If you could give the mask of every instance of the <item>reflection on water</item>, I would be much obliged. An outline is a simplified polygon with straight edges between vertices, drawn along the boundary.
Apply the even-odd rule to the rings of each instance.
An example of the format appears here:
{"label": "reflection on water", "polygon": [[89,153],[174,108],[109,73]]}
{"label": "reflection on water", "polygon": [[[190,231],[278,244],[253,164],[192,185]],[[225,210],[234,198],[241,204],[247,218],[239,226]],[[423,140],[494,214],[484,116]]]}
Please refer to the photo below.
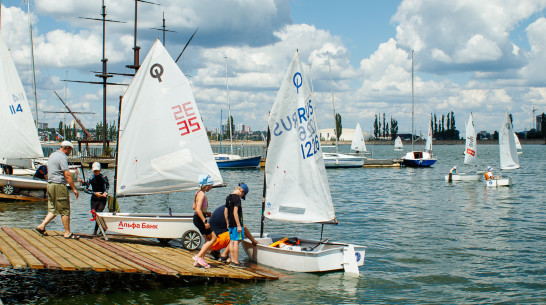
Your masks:
{"label": "reflection on water", "polygon": [[[343,273],[307,274],[288,273],[291,277],[260,283],[251,283],[232,281],[226,283],[198,282],[192,285],[153,285],[157,278],[150,280],[152,284],[134,283],[117,288],[113,285],[104,290],[85,287],[71,291],[74,296],[56,293],[47,296],[48,286],[38,288],[42,291],[32,300],[56,304],[104,303],[132,304],[195,303],[290,303],[295,304],[338,303],[488,303],[498,302],[521,303],[546,303],[545,262],[546,237],[544,199],[546,146],[530,145],[524,147],[520,170],[508,173],[515,184],[508,188],[488,188],[483,181],[446,183],[444,176],[454,164],[462,170],[462,146],[434,146],[435,154],[439,161],[430,169],[403,168],[327,170],[327,174],[339,225],[325,226],[324,235],[332,240],[345,241],[368,246],[367,253],[360,278],[346,277]],[[240,181],[248,184],[250,192],[243,204],[246,225],[254,232],[258,232],[264,171],[222,171],[222,176],[229,186],[211,190],[208,194],[211,210],[225,203],[225,198]],[[193,191],[170,194],[124,198],[120,200],[123,212],[167,212],[169,207],[175,212],[192,212]],[[0,207],[0,225],[32,228],[44,218],[46,203],[19,204],[3,203]],[[84,194],[72,203],[72,225],[75,232],[92,233],[93,223],[89,222],[89,195]],[[283,232],[288,236],[320,237],[320,225],[298,225],[266,221],[265,232]],[[498,145],[483,145],[478,148],[478,166],[469,168],[483,170],[490,164],[498,175]],[[393,158],[402,155],[390,146],[373,146],[374,158]],[[33,277],[38,284],[46,272],[18,277],[21,271],[11,270],[10,282]],[[66,285],[73,276],[65,273],[46,276],[48,281]],[[60,219],[55,219],[49,229],[61,230]],[[113,182],[113,171],[108,169],[104,171]],[[11,286],[10,293],[26,287]],[[0,273],[0,283],[8,275]],[[110,274],[102,274],[101,281]]]}

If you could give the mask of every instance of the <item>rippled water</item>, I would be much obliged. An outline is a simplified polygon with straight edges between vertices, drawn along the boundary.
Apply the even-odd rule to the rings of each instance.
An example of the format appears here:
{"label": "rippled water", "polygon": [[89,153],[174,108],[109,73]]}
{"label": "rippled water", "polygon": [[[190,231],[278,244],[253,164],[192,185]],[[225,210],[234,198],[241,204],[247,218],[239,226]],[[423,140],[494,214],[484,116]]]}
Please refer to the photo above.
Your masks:
{"label": "rippled water", "polygon": [[[438,145],[433,148],[439,160],[434,167],[426,169],[396,168],[327,170],[339,226],[325,226],[325,236],[333,239],[368,246],[366,259],[359,278],[346,277],[342,272],[319,274],[286,273],[291,276],[275,281],[252,283],[232,281],[189,284],[174,283],[158,285],[165,279],[155,278],[145,285],[146,277],[125,277],[117,275],[100,275],[86,274],[94,284],[89,287],[70,287],[74,276],[63,273],[34,273],[0,270],[0,281],[6,283],[2,277],[14,281],[31,279],[37,281],[22,288],[8,287],[0,290],[3,295],[17,295],[17,289],[39,289],[33,302],[56,304],[104,303],[133,304],[240,303],[320,304],[335,303],[546,303],[546,214],[544,206],[546,178],[546,146],[526,145],[521,160],[521,170],[505,174],[512,176],[514,185],[508,188],[486,188],[484,181],[447,183],[443,177],[454,164],[462,171],[462,146]],[[211,190],[208,203],[213,207],[224,203],[225,197],[238,182],[244,181],[250,186],[250,193],[243,203],[246,224],[254,231],[259,231],[259,214],[262,190],[263,172],[259,170],[247,171],[223,171],[222,176],[228,184],[227,188]],[[190,212],[193,193],[172,194],[122,199],[123,211],[166,211],[169,206],[176,212]],[[0,225],[30,228],[41,222],[45,214],[45,204],[1,203],[0,208]],[[72,203],[72,225],[74,231],[90,233],[93,227],[89,220],[89,196],[84,194]],[[320,237],[320,225],[297,225],[267,222],[266,231],[283,231],[288,235]],[[481,145],[479,149],[478,169],[483,170],[488,165],[499,168],[498,145]],[[373,146],[374,158],[393,158],[399,156],[390,146]],[[42,277],[50,282],[61,281],[70,293],[40,288]],[[60,219],[55,219],[48,229],[61,229]],[[124,283],[123,288],[108,281]],[[109,177],[113,176],[112,170],[105,170]],[[13,297],[7,301],[23,300]]]}

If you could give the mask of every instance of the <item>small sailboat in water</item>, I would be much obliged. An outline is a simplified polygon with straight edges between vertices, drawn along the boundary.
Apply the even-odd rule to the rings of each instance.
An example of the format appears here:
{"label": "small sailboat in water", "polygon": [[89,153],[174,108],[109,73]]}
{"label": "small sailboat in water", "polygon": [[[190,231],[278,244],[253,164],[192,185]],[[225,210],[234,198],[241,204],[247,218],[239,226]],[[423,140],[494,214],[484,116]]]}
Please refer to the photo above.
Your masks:
{"label": "small sailboat in water", "polygon": [[517,151],[518,156],[519,154],[523,154],[522,146],[520,142],[519,138],[515,132],[514,133],[514,138]]}
{"label": "small sailboat in water", "polygon": [[[114,186],[115,196],[121,197],[128,196],[158,194],[182,191],[197,190],[198,175],[208,174],[212,177],[215,186],[223,185],[222,177],[213,157],[207,134],[187,79],[158,39],[150,50],[130,84],[122,99],[120,107],[116,176]],[[128,235],[164,239],[182,238],[182,243],[185,248],[191,250],[195,249],[201,244],[201,237],[193,223],[193,213],[116,213],[102,212],[95,215],[106,239],[106,231]]]}
{"label": "small sailboat in water", "polygon": [[351,144],[351,151],[355,151],[354,155],[363,155],[370,154],[367,150],[363,133],[361,127],[359,123],[357,123]]}
{"label": "small sailboat in water", "polygon": [[[472,114],[471,112],[465,128],[466,135],[464,155],[464,164],[467,165],[472,164],[476,162],[477,154],[477,136],[474,125],[473,120]],[[449,174],[445,176],[445,180],[450,181],[476,181],[480,180],[481,176],[477,172],[473,174],[463,173]]]}
{"label": "small sailboat in water", "polygon": [[396,136],[398,137],[395,139],[394,146],[394,151],[402,151],[403,149],[403,144],[401,139],[400,136]]}
{"label": "small sailboat in water", "polygon": [[[519,160],[516,148],[516,143],[514,138],[514,134],[512,124],[510,121],[508,112],[507,112],[504,119],[499,132],[499,143],[500,165],[500,170],[512,170],[520,168]],[[511,177],[503,176],[502,173],[499,177],[495,177],[491,179],[485,181],[487,186],[509,186],[512,184]]]}
{"label": "small sailboat in water", "polygon": [[[316,239],[298,238],[300,244],[290,247],[275,247],[271,245],[287,237],[281,234],[263,234],[264,217],[273,220],[296,223],[329,223],[333,224],[337,223],[326,173],[318,130],[316,107],[298,55],[297,50],[285,75],[268,120],[268,126],[271,131],[271,138],[268,148],[265,170],[264,199],[262,206],[262,229],[256,240],[260,243],[254,247],[248,238],[243,241],[243,247],[251,261],[281,269],[299,272],[318,272],[344,269],[348,273],[359,274],[358,266],[363,266],[366,247],[321,239]],[[291,121],[296,118],[295,126],[287,128],[286,121]]]}

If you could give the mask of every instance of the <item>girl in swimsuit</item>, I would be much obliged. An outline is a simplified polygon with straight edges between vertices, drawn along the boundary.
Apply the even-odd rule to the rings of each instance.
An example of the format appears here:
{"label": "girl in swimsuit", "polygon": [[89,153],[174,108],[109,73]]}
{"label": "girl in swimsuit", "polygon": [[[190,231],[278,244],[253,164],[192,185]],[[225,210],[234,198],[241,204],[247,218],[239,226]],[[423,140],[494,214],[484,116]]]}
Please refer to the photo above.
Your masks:
{"label": "girl in swimsuit", "polygon": [[194,224],[205,238],[205,242],[198,254],[193,257],[196,266],[201,266],[205,268],[210,268],[210,265],[204,261],[204,256],[209,249],[215,242],[217,238],[214,232],[210,229],[210,225],[206,217],[210,217],[211,212],[207,212],[208,205],[208,201],[205,193],[212,189],[213,181],[210,175],[199,175],[199,189],[194,198],[193,208],[195,211],[193,219]]}

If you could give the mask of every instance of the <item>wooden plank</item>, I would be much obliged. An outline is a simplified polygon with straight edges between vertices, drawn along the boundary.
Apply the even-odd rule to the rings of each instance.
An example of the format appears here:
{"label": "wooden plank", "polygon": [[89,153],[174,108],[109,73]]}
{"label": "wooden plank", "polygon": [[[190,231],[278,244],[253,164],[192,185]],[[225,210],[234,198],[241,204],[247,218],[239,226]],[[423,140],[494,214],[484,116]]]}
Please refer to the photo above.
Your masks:
{"label": "wooden plank", "polygon": [[1,252],[0,254],[0,267],[12,267],[11,263],[7,259]]}
{"label": "wooden plank", "polygon": [[[35,247],[29,242],[28,243],[29,238],[26,232],[22,232],[22,234],[17,234],[23,238],[23,240],[18,240],[19,244],[20,244],[43,264],[45,268],[54,270],[61,269],[61,266],[54,261]],[[16,235],[16,232],[12,228],[6,227],[1,228],[8,234],[11,232]]]}
{"label": "wooden plank", "polygon": [[[70,243],[66,245],[77,251],[88,258],[88,259],[96,261],[99,266],[94,266],[93,264],[89,264],[95,269],[93,270],[100,272],[107,271],[118,272],[116,273],[126,272],[125,269],[123,270],[115,263],[116,261],[108,256],[90,246],[86,243],[84,239],[80,238],[81,243],[77,245]],[[128,272],[136,272],[136,269],[127,266]]]}
{"label": "wooden plank", "polygon": [[109,249],[114,252],[123,257],[139,265],[156,273],[174,275],[178,274],[177,271],[159,264],[153,262],[135,253],[129,251],[119,246],[112,242],[106,242],[95,238],[92,242],[99,244],[103,247]]}
{"label": "wooden plank", "polygon": [[17,200],[22,201],[33,202],[35,202],[42,201],[40,202],[47,201],[47,198],[42,198],[30,196],[20,195],[7,195],[3,193],[0,193],[0,198],[5,199]]}
{"label": "wooden plank", "polygon": [[0,230],[0,235],[9,236],[10,240],[8,242],[12,248],[17,251],[22,258],[23,258],[27,265],[33,269],[44,269],[44,264],[39,261],[31,252],[26,249],[23,245],[28,245],[28,242],[18,235],[12,230],[10,228],[6,228],[5,232]]}
{"label": "wooden plank", "polygon": [[26,268],[27,266],[26,262],[24,260],[17,252],[9,243],[9,242],[6,240],[11,238],[8,236],[3,232],[1,232],[0,237],[0,250],[5,256],[13,267],[16,268]]}
{"label": "wooden plank", "polygon": [[21,229],[12,228],[12,229],[20,235],[24,236],[27,241],[35,247],[41,252],[45,254],[59,265],[62,270],[75,271],[76,267],[69,262],[64,256],[64,253],[55,245],[48,240],[55,237],[49,236],[44,237],[35,232],[28,234]]}
{"label": "wooden plank", "polygon": [[104,248],[90,240],[85,239],[81,241],[87,246],[97,252],[100,257],[118,268],[123,272],[128,273],[135,273],[137,272],[150,274],[152,272],[128,260],[109,250]]}

